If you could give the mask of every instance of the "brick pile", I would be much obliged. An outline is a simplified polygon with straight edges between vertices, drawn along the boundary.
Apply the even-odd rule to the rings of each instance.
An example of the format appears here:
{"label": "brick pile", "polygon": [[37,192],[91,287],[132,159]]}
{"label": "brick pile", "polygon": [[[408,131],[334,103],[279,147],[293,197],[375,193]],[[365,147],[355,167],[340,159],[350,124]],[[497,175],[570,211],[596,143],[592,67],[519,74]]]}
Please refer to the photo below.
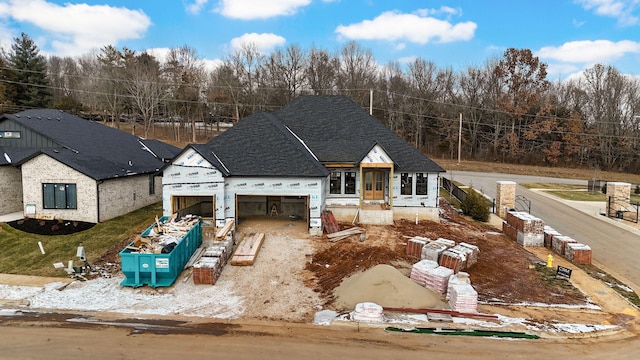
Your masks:
{"label": "brick pile", "polygon": [[565,257],[570,261],[575,264],[583,265],[587,264],[591,264],[592,257],[592,253],[591,249],[588,245],[577,243],[567,243],[565,246]]}
{"label": "brick pile", "polygon": [[552,240],[553,236],[560,236],[561,234],[557,231],[549,226],[545,225],[544,228],[544,246],[547,248],[551,248]]}
{"label": "brick pile", "polygon": [[477,263],[479,255],[479,248],[475,245],[469,244],[464,242],[460,242],[456,247],[453,248],[459,248],[461,251],[466,252],[467,257],[466,260],[466,267],[467,269],[471,267],[476,263]]}
{"label": "brick pile", "polygon": [[508,212],[506,218],[506,226],[503,222],[503,231],[506,229],[505,233],[513,240],[514,240],[524,247],[540,247],[544,246],[544,221],[526,212]]}
{"label": "brick pile", "polygon": [[406,250],[407,255],[421,260],[423,246],[428,243],[431,239],[420,237],[413,237],[407,241]]}
{"label": "brick pile", "polygon": [[576,243],[578,242],[574,239],[568,236],[563,235],[559,235],[557,236],[553,236],[552,239],[551,247],[554,252],[560,255],[564,256],[565,252],[566,244],[571,243]]}
{"label": "brick pile", "polygon": [[467,268],[467,252],[457,246],[446,250],[441,254],[439,263],[440,265],[450,269],[455,273],[457,273]]}
{"label": "brick pile", "polygon": [[443,252],[449,248],[449,246],[441,242],[434,241],[426,244],[422,249],[421,259],[430,260],[435,262],[439,262],[440,257]]}
{"label": "brick pile", "polygon": [[201,252],[200,258],[193,264],[193,268],[192,275],[194,284],[202,284],[215,285],[225,265],[226,265],[232,254],[235,243],[235,230],[233,222],[225,224],[225,228],[220,230],[213,241],[208,242],[208,244]]}

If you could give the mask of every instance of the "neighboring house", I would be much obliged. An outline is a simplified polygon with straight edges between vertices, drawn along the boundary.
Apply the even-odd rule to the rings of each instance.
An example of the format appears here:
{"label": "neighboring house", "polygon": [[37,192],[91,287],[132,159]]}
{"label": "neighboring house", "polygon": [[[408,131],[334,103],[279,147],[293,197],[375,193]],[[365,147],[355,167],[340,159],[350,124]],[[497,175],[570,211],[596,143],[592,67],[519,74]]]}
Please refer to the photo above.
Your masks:
{"label": "neighboring house", "polygon": [[275,113],[257,112],[243,119],[235,126],[205,144],[190,144],[164,169],[163,186],[163,215],[193,213],[214,219],[218,228],[230,219],[240,220],[244,217],[254,215],[287,216],[306,220],[311,233],[322,233],[321,212],[330,209],[338,220],[366,223],[389,224],[398,218],[438,220],[439,175],[444,170],[345,96],[300,96]]}
{"label": "neighboring house", "polygon": [[98,223],[127,213],[158,201],[162,198],[161,175],[160,171],[181,149],[156,140],[145,140],[110,127],[57,110],[39,109],[25,111],[11,115],[5,114],[0,117],[0,214],[23,212],[25,217],[50,218]]}

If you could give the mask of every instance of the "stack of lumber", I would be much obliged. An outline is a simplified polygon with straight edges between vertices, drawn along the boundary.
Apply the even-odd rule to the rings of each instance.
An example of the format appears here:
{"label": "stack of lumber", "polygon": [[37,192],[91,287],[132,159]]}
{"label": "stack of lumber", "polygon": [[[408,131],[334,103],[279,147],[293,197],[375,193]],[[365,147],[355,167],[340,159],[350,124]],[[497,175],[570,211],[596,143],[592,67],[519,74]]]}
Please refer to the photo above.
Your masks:
{"label": "stack of lumber", "polygon": [[[348,229],[347,229],[330,233],[327,236],[330,242],[336,242],[347,238],[351,236],[356,235],[366,236],[366,232],[364,228],[357,227],[353,227]],[[361,241],[365,239],[361,237]]]}
{"label": "stack of lumber", "polygon": [[425,284],[429,275],[428,274],[429,270],[434,269],[439,266],[437,262],[429,260],[421,260],[413,265],[410,275],[410,278],[420,285],[425,286]]}
{"label": "stack of lumber", "polygon": [[446,297],[446,301],[450,299],[450,295],[452,291],[452,287],[455,285],[460,285],[469,284],[471,283],[469,275],[467,272],[459,272],[459,273],[451,275],[448,282]]}
{"label": "stack of lumber", "polygon": [[544,228],[544,246],[547,248],[551,248],[552,244],[552,238],[555,236],[559,236],[562,234],[557,231],[549,226],[545,225]]}
{"label": "stack of lumber", "polygon": [[576,243],[578,242],[574,239],[568,236],[562,235],[558,235],[560,236],[553,236],[552,238],[552,242],[551,247],[553,251],[560,255],[564,256],[565,254],[566,244],[571,243]]}
{"label": "stack of lumber", "polygon": [[592,252],[591,248],[587,245],[578,243],[565,243],[565,257],[570,261],[575,264],[584,265],[591,264],[592,256]]}
{"label": "stack of lumber", "polygon": [[[506,226],[503,222],[503,230],[508,229],[505,232],[511,239],[516,241],[521,245],[525,247],[540,247],[544,246],[544,221],[526,212],[508,212],[506,216]],[[515,228],[515,239],[513,236],[514,232],[511,228]]]}
{"label": "stack of lumber", "polygon": [[439,264],[444,267],[451,269],[453,273],[457,273],[462,270],[466,269],[467,265],[467,253],[465,250],[461,250],[455,247],[443,251],[440,257]]}
{"label": "stack of lumber", "polygon": [[330,234],[341,230],[332,212],[328,210],[322,210],[321,215],[322,224],[324,231],[328,234]]}
{"label": "stack of lumber", "polygon": [[235,230],[235,222],[234,220],[230,220],[226,222],[224,226],[217,231],[215,236],[215,240],[220,241],[221,241],[228,238],[229,237],[233,237],[233,234]]}
{"label": "stack of lumber", "polygon": [[451,275],[453,275],[453,270],[442,266],[435,267],[437,268],[427,270],[427,274],[425,283],[425,287],[432,290],[443,294],[447,291],[448,281]]}
{"label": "stack of lumber", "polygon": [[452,310],[463,313],[477,313],[478,294],[476,290],[469,284],[456,284],[451,287],[449,295],[449,304]]}
{"label": "stack of lumber", "polygon": [[173,249],[197,223],[201,221],[200,217],[192,215],[188,215],[180,219],[176,219],[175,213],[172,217],[161,223],[156,216],[154,227],[144,236],[138,236],[127,248],[133,253],[157,254],[164,253],[170,253]]}
{"label": "stack of lumber", "polygon": [[440,257],[442,253],[450,247],[442,242],[435,241],[427,244],[422,248],[421,259],[431,260],[432,261],[439,262]]}
{"label": "stack of lumber", "polygon": [[407,242],[406,249],[406,254],[409,256],[420,259],[422,251],[424,246],[428,243],[429,239],[421,237],[411,237]]}
{"label": "stack of lumber", "polygon": [[230,261],[231,265],[242,266],[253,265],[260,249],[263,243],[265,237],[265,233],[257,233],[255,234],[250,234],[248,237],[241,241],[232,257]]}
{"label": "stack of lumber", "polygon": [[478,261],[479,253],[480,252],[478,246],[470,244],[464,242],[460,242],[456,247],[453,248],[459,248],[461,251],[466,252],[467,256],[466,261],[466,267],[464,268],[469,268],[473,266]]}
{"label": "stack of lumber", "polygon": [[367,302],[356,304],[355,310],[351,314],[351,318],[353,321],[376,322],[383,322],[383,308],[375,303]]}

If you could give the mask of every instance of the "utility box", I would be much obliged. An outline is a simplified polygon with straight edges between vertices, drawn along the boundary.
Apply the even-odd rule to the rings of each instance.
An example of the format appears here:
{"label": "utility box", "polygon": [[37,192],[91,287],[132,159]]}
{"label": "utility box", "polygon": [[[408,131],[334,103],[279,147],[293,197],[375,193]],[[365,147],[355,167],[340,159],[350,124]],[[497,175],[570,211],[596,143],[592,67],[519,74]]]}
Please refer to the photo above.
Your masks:
{"label": "utility box", "polygon": [[[182,238],[177,241],[171,250],[165,253],[166,245],[161,253],[139,251],[136,243],[132,243],[120,252],[122,273],[127,277],[119,284],[123,286],[138,287],[146,285],[153,287],[164,287],[171,286],[175,281],[197,248],[199,248],[202,242],[202,222],[199,218],[189,223],[191,227]],[[141,239],[147,237],[154,232],[154,227],[161,226],[168,224],[168,217],[165,216],[149,227],[141,234]]]}

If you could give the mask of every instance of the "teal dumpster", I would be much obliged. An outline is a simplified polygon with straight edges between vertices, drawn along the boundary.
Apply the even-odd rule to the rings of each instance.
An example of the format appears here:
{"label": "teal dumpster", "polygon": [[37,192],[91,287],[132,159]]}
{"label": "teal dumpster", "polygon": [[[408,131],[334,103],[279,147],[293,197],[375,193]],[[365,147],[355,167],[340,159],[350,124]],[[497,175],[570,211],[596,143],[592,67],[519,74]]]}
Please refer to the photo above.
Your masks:
{"label": "teal dumpster", "polygon": [[[177,243],[170,252],[157,254],[153,253],[141,253],[126,247],[119,254],[121,258],[121,267],[125,278],[120,284],[121,286],[138,287],[146,285],[153,287],[164,287],[171,286],[175,281],[192,255],[202,242],[202,222],[198,221]],[[143,237],[147,236],[152,230],[155,224],[155,222],[145,230],[141,235]],[[169,219],[165,216],[158,220],[161,223],[165,223]],[[133,246],[132,242],[129,246]]]}

